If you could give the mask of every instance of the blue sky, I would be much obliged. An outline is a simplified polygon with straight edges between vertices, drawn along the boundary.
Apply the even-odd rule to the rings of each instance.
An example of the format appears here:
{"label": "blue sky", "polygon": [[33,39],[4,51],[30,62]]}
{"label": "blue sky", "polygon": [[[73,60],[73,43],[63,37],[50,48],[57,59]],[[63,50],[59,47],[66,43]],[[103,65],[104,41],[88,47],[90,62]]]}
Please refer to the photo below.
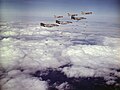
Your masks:
{"label": "blue sky", "polygon": [[118,9],[119,11],[119,0],[0,0],[0,15],[3,16],[7,17],[14,16],[41,16],[39,17],[43,16],[47,17],[51,16],[55,14],[66,14],[68,12],[79,13],[81,11],[92,11],[96,13],[98,15],[116,16],[118,16],[119,12]]}

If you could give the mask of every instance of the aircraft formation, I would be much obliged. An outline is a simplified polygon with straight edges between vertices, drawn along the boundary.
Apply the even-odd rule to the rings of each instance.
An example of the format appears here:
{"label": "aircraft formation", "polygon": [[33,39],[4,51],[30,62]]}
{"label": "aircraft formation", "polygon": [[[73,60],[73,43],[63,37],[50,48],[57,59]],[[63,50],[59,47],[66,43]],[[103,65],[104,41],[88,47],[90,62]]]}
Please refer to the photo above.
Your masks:
{"label": "aircraft formation", "polygon": [[[45,27],[52,28],[50,27],[55,27],[61,25],[69,24],[73,22],[69,21],[64,21],[56,20],[55,23],[57,24],[50,24],[40,23],[40,26]],[[73,14],[69,13],[67,13],[71,20],[75,20],[78,21],[84,19],[88,19],[84,17],[78,17],[78,14],[74,13]],[[93,14],[93,12],[84,12],[82,10],[80,14],[82,15],[86,15]],[[64,16],[60,15],[61,16],[54,15],[54,18],[59,19],[64,18]]]}

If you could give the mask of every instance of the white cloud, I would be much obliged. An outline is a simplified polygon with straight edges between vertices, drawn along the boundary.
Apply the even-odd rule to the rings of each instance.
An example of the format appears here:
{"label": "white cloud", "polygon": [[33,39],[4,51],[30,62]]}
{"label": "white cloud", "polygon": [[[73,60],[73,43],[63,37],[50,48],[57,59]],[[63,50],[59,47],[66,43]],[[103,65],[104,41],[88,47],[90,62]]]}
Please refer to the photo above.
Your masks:
{"label": "white cloud", "polygon": [[67,67],[63,68],[63,72],[69,77],[77,77],[75,78],[82,77],[93,77],[95,74],[95,70],[93,69],[91,69],[83,67],[79,67],[75,66],[77,67],[73,66],[71,67]]}
{"label": "white cloud", "polygon": [[27,77],[24,73],[24,75],[20,75],[16,77],[14,77],[14,78],[9,80],[8,82],[3,85],[2,86],[2,90],[28,90],[26,89],[31,90],[47,90],[48,87],[46,82],[44,81],[40,81],[39,79],[28,76]]}
{"label": "white cloud", "polygon": [[[71,67],[65,67],[63,68],[63,72],[69,77],[78,77],[76,78],[81,77],[104,77],[106,81],[110,81],[111,82],[110,80],[114,80],[113,81],[117,78],[115,77],[117,74],[119,78],[119,72],[115,71],[117,70],[112,70],[112,68],[117,69],[119,69],[120,67],[120,59],[118,51],[119,53],[119,47],[102,46],[96,45],[77,45],[75,46],[71,46],[67,48],[64,50],[63,51],[62,56],[68,58],[70,61],[72,65]],[[113,76],[110,76],[110,75],[112,72]]]}
{"label": "white cloud", "polygon": [[[36,72],[38,70],[46,70],[47,68],[58,69],[58,67],[63,66],[61,65],[71,64],[71,66],[66,66],[60,69],[63,72],[68,76],[66,77],[77,77],[75,78],[82,77],[104,77],[104,78],[107,82],[105,83],[110,84],[111,84],[115,82],[116,76],[120,78],[120,72],[115,70],[120,68],[120,42],[119,44],[120,39],[118,38],[99,36],[94,35],[94,32],[86,38],[83,36],[85,35],[78,32],[76,33],[70,29],[75,27],[74,23],[73,26],[61,26],[61,30],[58,30],[58,28],[51,29],[47,29],[39,28],[35,26],[28,27],[20,30],[10,27],[2,27],[5,31],[6,32],[1,34],[5,36],[10,36],[10,35],[14,36],[18,35],[20,39],[18,41],[17,37],[5,38],[1,40],[0,49],[1,47],[0,53],[1,51],[0,62],[0,63],[5,70],[8,71],[4,74],[7,75],[2,79],[2,83],[7,82],[4,86],[3,84],[3,90],[21,90],[20,86],[21,88],[22,86],[22,90],[46,90],[47,88],[47,84],[45,81],[41,81],[36,78],[30,77],[29,74],[32,73]],[[86,42],[89,44],[90,39],[91,40],[95,41],[95,45],[74,45],[72,41],[70,40],[74,40],[77,39],[79,40],[77,41],[83,43]],[[56,87],[57,88],[61,90],[67,87],[68,83],[66,82]],[[22,73],[19,69],[18,71],[19,67],[20,68],[24,70]],[[109,76],[112,72],[113,76]]]}
{"label": "white cloud", "polygon": [[63,83],[58,86],[55,87],[59,90],[65,90],[69,89],[70,86],[69,86],[68,82],[65,82]]}

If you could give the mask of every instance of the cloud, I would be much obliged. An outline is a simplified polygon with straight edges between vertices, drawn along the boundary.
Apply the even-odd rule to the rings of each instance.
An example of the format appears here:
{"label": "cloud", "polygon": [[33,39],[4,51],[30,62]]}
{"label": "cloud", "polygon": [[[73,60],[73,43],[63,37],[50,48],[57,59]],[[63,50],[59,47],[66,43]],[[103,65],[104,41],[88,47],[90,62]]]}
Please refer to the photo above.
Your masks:
{"label": "cloud", "polygon": [[[114,80],[115,83],[116,75],[115,74],[119,75],[118,74],[120,73],[116,71],[116,70],[120,68],[120,60],[119,53],[120,49],[117,47],[104,46],[94,45],[78,45],[74,46],[71,46],[67,48],[63,51],[63,57],[67,57],[70,61],[72,65],[71,67],[65,67],[63,68],[63,72],[69,77],[77,77],[75,78],[84,77],[104,77],[108,84],[111,82],[111,84]],[[112,72],[113,76],[110,76]],[[112,79],[113,81],[111,81]],[[112,69],[113,68],[115,69]],[[118,77],[120,76],[117,76]]]}
{"label": "cloud", "polygon": [[65,82],[63,83],[58,86],[55,87],[59,90],[65,90],[69,89],[70,86],[69,86],[68,82]]}
{"label": "cloud", "polygon": [[[119,68],[120,70],[120,42],[119,44],[120,39],[119,38],[107,37],[99,35],[92,31],[90,33],[86,31],[88,33],[81,33],[79,32],[83,32],[84,26],[84,25],[79,28],[76,29],[75,28],[75,24],[73,24],[69,26],[61,26],[60,30],[57,30],[60,28],[54,28],[54,30],[50,29],[41,28],[40,29],[38,25],[33,26],[28,24],[28,27],[24,27],[20,30],[16,27],[13,28],[11,23],[11,26],[2,27],[2,31],[3,31],[2,35],[5,36],[0,40],[1,44],[0,45],[1,49],[0,64],[2,69],[4,69],[0,73],[2,79],[1,80],[2,89],[5,90],[21,90],[21,86],[23,90],[45,90],[49,87],[48,82],[50,80],[46,81],[45,82],[41,76],[47,75],[49,72],[46,71],[49,69],[54,70],[59,70],[62,74],[64,73],[65,78],[93,77],[93,78],[102,77],[106,80],[106,84],[110,85],[116,83],[116,79],[120,76]],[[69,88],[69,82],[62,82],[54,87],[60,90]],[[37,72],[35,71],[43,71],[40,76],[36,78],[30,74],[33,74]],[[78,42],[77,45],[73,43]],[[44,71],[48,72],[44,74]],[[79,29],[82,31],[78,32]],[[76,32],[74,31],[72,30],[76,30]],[[78,22],[81,23],[83,22]]]}
{"label": "cloud", "polygon": [[[26,89],[33,90],[47,90],[48,86],[47,88],[47,83],[44,81],[40,81],[39,79],[28,76],[24,74],[23,75],[19,75],[16,77],[13,76],[13,79],[11,79],[6,83],[3,85],[2,86],[2,90],[22,90],[20,89],[24,90],[28,90]],[[17,73],[17,71],[15,72],[16,71],[12,72],[10,73]]]}

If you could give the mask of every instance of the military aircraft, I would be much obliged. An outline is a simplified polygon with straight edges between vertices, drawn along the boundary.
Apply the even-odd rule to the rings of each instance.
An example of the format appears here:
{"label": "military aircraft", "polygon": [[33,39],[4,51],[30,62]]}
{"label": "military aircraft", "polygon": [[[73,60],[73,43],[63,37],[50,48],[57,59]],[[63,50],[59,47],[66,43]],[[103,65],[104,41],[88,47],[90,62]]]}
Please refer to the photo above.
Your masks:
{"label": "military aircraft", "polygon": [[68,24],[73,22],[67,21],[62,21],[56,20],[56,23],[59,24]]}
{"label": "military aircraft", "polygon": [[67,13],[69,17],[70,16],[78,16],[78,14],[73,14]]}
{"label": "military aircraft", "polygon": [[44,27],[48,27],[48,28],[52,27],[59,26],[58,24],[50,24],[40,23],[40,26]]}
{"label": "military aircraft", "polygon": [[58,16],[54,15],[54,18],[63,18],[63,16]]}
{"label": "military aircraft", "polygon": [[81,14],[84,15],[92,14],[92,12],[85,12],[81,11]]}
{"label": "military aircraft", "polygon": [[71,19],[75,20],[79,20],[86,19],[85,17],[79,17],[71,16]]}

